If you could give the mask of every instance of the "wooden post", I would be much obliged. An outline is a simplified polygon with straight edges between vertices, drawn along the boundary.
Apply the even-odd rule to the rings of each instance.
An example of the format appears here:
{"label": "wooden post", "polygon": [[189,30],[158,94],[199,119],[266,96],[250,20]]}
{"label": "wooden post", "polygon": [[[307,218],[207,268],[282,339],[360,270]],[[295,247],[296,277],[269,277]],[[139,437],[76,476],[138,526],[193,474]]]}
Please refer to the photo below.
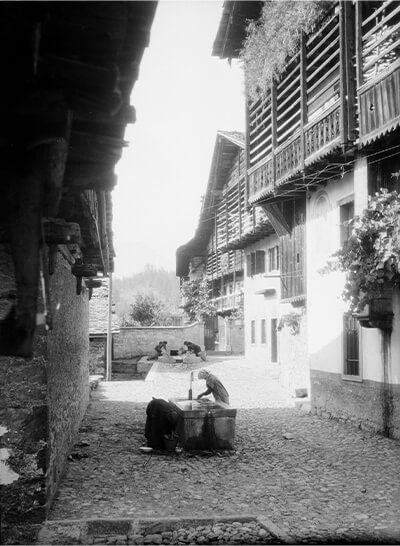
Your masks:
{"label": "wooden post", "polygon": [[276,166],[275,149],[277,145],[277,95],[276,82],[274,81],[271,86],[271,141],[272,163],[272,171],[273,189],[275,189],[276,181]]}
{"label": "wooden post", "polygon": [[108,316],[107,339],[106,362],[106,381],[111,381],[112,377],[112,274],[113,273],[109,272],[108,295]]}
{"label": "wooden post", "polygon": [[355,45],[356,53],[356,64],[357,78],[356,80],[358,89],[362,85],[363,81],[362,50],[362,5],[360,0],[356,0],[355,8],[356,28],[356,41]]}
{"label": "wooden post", "polygon": [[354,140],[354,103],[355,99],[354,80],[355,75],[353,65],[353,57],[355,53],[354,34],[354,8],[351,2],[344,0],[340,0],[339,28],[340,36],[340,89],[341,111],[340,121],[341,143],[344,145],[348,144],[349,140]]}
{"label": "wooden post", "polygon": [[303,32],[301,36],[300,47],[300,136],[301,158],[301,167],[304,172],[305,160],[305,140],[304,127],[307,122],[307,92],[306,69],[306,40]]}

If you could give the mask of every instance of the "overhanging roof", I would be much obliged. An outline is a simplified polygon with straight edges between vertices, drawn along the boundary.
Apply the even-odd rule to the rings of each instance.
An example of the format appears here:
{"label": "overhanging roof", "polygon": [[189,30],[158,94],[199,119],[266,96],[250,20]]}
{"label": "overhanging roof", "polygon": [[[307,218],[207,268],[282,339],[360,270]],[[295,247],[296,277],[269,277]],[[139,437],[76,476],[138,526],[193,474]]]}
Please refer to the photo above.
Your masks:
{"label": "overhanging roof", "polygon": [[198,226],[194,237],[187,243],[178,248],[176,254],[176,274],[180,277],[187,275],[189,267],[189,262],[192,257],[198,255],[202,255],[205,251],[214,225],[215,209],[219,202],[221,197],[221,192],[227,180],[228,175],[238,151],[245,148],[245,141],[243,133],[236,131],[218,131],[216,137],[209,178],[200,214]]}
{"label": "overhanging roof", "polygon": [[258,20],[264,1],[233,1],[229,0],[224,2],[221,19],[213,46],[212,55],[220,57],[222,59],[226,59],[238,58],[241,49],[245,38],[247,25],[250,20]]}

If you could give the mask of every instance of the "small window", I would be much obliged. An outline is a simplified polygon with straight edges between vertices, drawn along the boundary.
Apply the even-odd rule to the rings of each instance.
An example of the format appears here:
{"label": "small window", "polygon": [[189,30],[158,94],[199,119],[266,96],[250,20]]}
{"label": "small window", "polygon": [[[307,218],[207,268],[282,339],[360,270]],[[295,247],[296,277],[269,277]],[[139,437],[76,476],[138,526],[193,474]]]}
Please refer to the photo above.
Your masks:
{"label": "small window", "polygon": [[278,350],[277,329],[277,319],[275,318],[271,320],[271,362],[276,363],[278,360]]}
{"label": "small window", "polygon": [[266,344],[266,321],[267,320],[263,319],[261,321],[261,342],[262,344]]}
{"label": "small window", "polygon": [[272,271],[280,269],[279,268],[279,246],[275,246],[275,247],[269,249],[268,252],[268,271]]}
{"label": "small window", "polygon": [[251,343],[254,344],[255,344],[256,340],[256,325],[255,320],[252,320],[251,323]]}
{"label": "small window", "polygon": [[352,228],[351,221],[354,217],[354,203],[355,202],[351,201],[347,203],[340,206],[340,243],[342,244],[350,238]]}
{"label": "small window", "polygon": [[247,255],[247,276],[253,276],[257,274],[265,272],[265,251],[257,251],[251,253]]}
{"label": "small window", "polygon": [[359,341],[359,324],[357,318],[350,314],[344,314],[344,326],[343,330],[344,338],[344,368],[343,372],[345,376],[360,377]]}

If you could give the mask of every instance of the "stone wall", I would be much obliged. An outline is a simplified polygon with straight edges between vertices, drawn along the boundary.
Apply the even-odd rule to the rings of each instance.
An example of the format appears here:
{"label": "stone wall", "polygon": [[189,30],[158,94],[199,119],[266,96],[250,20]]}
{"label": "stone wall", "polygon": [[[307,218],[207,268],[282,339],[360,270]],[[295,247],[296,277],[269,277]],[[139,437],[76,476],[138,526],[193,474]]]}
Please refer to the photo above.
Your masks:
{"label": "stone wall", "polygon": [[[357,381],[351,381],[343,380],[340,374],[311,370],[311,403],[312,411],[323,416],[349,422],[360,428],[387,435],[394,438],[400,439],[400,385],[386,385],[382,383],[369,380]],[[388,415],[388,406],[390,409]]]}
{"label": "stone wall", "polygon": [[148,354],[157,345],[159,341],[167,341],[167,350],[176,350],[180,348],[185,340],[194,342],[199,345],[204,349],[204,323],[195,323],[191,325],[180,327],[121,327],[120,333],[114,336],[113,357],[115,360],[131,358]]}
{"label": "stone wall", "polygon": [[[27,526],[40,523],[45,517],[58,486],[59,480],[89,398],[88,371],[88,294],[76,295],[76,280],[70,272],[69,266],[59,252],[55,271],[50,280],[50,297],[54,328],[46,334],[43,327],[37,329],[34,346],[34,355],[31,359],[0,357],[0,397],[1,401],[0,422],[2,447],[7,457],[7,484],[3,486],[1,498],[1,514],[2,542],[13,543],[31,543],[25,534]],[[0,245],[0,297],[15,291],[11,258],[7,247]],[[24,539],[18,538],[21,531]]]}
{"label": "stone wall", "polygon": [[51,294],[52,306],[57,309],[53,318],[53,329],[49,332],[47,341],[48,373],[49,429],[49,440],[50,452],[48,472],[46,482],[48,499],[52,499],[57,489],[60,477],[63,473],[66,457],[74,442],[81,421],[86,410],[89,399],[89,367],[88,363],[89,343],[89,317],[88,294],[84,289],[80,296],[76,295],[76,278],[70,273],[70,269],[59,253],[55,272],[51,279]]}
{"label": "stone wall", "polygon": [[107,340],[106,336],[90,336],[89,351],[89,373],[92,375],[101,375],[105,376],[106,370],[106,354]]}

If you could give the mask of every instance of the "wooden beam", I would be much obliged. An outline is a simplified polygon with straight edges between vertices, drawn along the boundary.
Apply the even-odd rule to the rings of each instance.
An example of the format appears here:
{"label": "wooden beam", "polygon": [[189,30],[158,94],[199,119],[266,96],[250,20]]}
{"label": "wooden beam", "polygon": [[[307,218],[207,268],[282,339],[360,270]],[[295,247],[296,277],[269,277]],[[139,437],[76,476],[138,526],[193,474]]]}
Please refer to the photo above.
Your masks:
{"label": "wooden beam", "polygon": [[82,241],[79,223],[69,223],[62,219],[49,219],[44,222],[44,230],[45,242],[48,244],[69,244],[73,243],[82,244]]}
{"label": "wooden beam", "polygon": [[97,274],[98,269],[96,265],[84,263],[76,263],[72,266],[71,270],[72,274],[77,277],[95,277]]}

